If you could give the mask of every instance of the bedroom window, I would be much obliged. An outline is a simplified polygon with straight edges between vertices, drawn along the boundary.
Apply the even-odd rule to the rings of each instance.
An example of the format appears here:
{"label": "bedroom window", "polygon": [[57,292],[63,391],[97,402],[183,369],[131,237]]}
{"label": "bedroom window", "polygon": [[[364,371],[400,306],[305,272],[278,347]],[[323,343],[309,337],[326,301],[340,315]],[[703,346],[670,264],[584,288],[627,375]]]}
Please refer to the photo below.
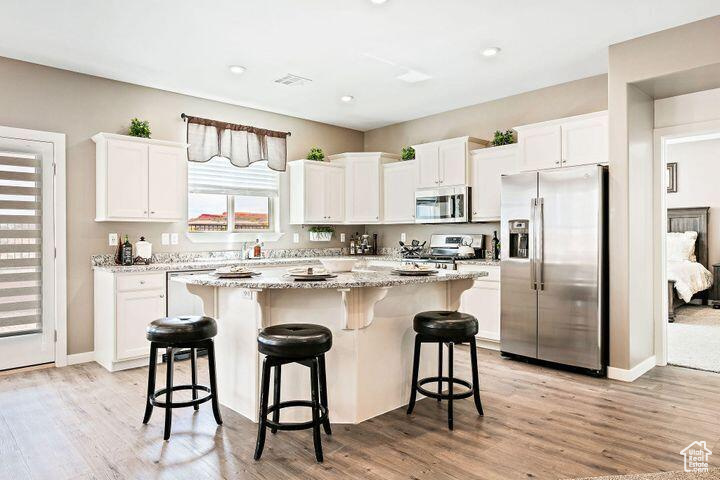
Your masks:
{"label": "bedroom window", "polygon": [[[246,168],[240,168],[233,165],[226,158],[216,157],[205,163],[188,162],[188,232],[191,239],[198,234],[210,234],[216,236],[218,241],[246,240],[250,239],[236,234],[247,234],[251,236],[261,233],[276,233],[277,223],[276,206],[278,195],[279,174],[267,167],[267,162],[257,162]],[[213,238],[207,235],[201,236],[206,240]]]}

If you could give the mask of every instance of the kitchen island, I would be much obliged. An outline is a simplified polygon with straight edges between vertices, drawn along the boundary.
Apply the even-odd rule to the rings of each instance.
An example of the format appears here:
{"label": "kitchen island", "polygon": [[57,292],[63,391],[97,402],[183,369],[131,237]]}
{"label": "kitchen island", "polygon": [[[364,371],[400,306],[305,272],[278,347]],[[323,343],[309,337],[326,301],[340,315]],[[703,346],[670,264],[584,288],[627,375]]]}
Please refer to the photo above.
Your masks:
{"label": "kitchen island", "polygon": [[[295,281],[284,276],[285,268],[258,268],[262,275],[248,279],[221,279],[211,275],[191,275],[175,277],[174,281],[185,283],[189,291],[202,299],[205,313],[218,320],[218,334],[215,340],[220,403],[257,422],[261,358],[257,346],[257,333],[266,326],[289,323],[312,323],[327,326],[333,332],[333,347],[326,355],[330,418],[333,423],[358,423],[406,404],[409,398],[414,340],[412,318],[420,311],[457,309],[463,292],[471,287],[474,279],[484,276],[486,272],[445,272],[425,277],[398,276],[383,268],[368,269],[338,274],[337,278],[315,282]],[[308,399],[310,394],[309,370],[301,365],[291,364],[283,367],[282,399]],[[437,348],[423,347],[419,376],[430,376],[437,373]],[[307,412],[282,411],[282,421],[307,420]]]}

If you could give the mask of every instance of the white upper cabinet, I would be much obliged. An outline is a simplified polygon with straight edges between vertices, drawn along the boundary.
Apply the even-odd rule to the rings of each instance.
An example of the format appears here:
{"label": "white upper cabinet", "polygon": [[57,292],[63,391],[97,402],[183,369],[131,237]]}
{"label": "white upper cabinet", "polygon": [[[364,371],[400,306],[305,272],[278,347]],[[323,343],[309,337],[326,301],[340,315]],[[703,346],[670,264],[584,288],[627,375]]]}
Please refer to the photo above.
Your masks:
{"label": "white upper cabinet", "polygon": [[96,144],[96,221],[178,221],[183,219],[187,188],[187,175],[186,144],[154,140],[107,133],[100,133],[92,137]]}
{"label": "white upper cabinet", "polygon": [[418,188],[424,188],[442,186],[452,186],[465,185],[469,184],[468,166],[470,150],[480,148],[488,145],[487,141],[470,137],[460,137],[456,138],[423,144],[413,146],[416,155]]}
{"label": "white upper cabinet", "polygon": [[390,163],[383,166],[384,200],[384,223],[389,224],[401,224],[405,223],[409,224],[415,222],[415,191],[417,183],[417,160],[412,160],[402,162]]}
{"label": "white upper cabinet", "polygon": [[501,176],[505,174],[511,174],[518,171],[518,148],[517,144],[479,149],[471,151],[471,193],[472,197],[471,204],[472,209],[471,221],[481,222],[486,221],[499,221],[501,204]]}
{"label": "white upper cabinet", "polygon": [[607,111],[598,112],[523,126],[514,128],[518,132],[519,156],[519,169],[523,171],[544,169],[587,164],[602,164],[608,162],[608,118]]}
{"label": "white upper cabinet", "polygon": [[290,177],[290,223],[298,225],[305,224],[332,224],[343,223],[345,214],[345,170],[343,166],[322,162],[306,160],[300,160],[287,163]]}
{"label": "white upper cabinet", "polygon": [[345,175],[345,207],[344,222],[350,224],[367,224],[380,223],[383,219],[382,215],[383,175],[383,164],[399,161],[399,155],[377,152],[360,152],[358,153],[345,153],[331,156],[327,159],[334,165],[340,165],[344,167]]}

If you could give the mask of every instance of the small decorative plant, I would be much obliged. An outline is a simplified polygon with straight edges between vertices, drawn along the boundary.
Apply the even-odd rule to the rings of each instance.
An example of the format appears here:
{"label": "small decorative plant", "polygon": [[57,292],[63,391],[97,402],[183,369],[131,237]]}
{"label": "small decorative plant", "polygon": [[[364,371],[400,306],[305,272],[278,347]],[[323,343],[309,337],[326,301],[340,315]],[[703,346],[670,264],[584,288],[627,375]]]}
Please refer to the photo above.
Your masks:
{"label": "small decorative plant", "polygon": [[335,230],[332,226],[314,226],[309,229],[311,241],[330,241]]}
{"label": "small decorative plant", "polygon": [[150,128],[149,121],[145,120],[140,120],[137,118],[133,118],[130,122],[130,126],[128,131],[128,135],[136,137],[150,138],[151,133]]}
{"label": "small decorative plant", "polygon": [[493,141],[491,142],[493,146],[498,146],[512,144],[517,142],[514,136],[514,132],[511,130],[507,130],[504,132],[499,131],[495,131]]}
{"label": "small decorative plant", "polygon": [[403,161],[416,159],[415,158],[415,149],[411,146],[406,146],[408,147],[403,147],[401,151],[401,158]]}
{"label": "small decorative plant", "polygon": [[325,157],[325,155],[322,149],[318,147],[312,147],[308,154],[306,158],[309,160],[319,161],[323,161]]}

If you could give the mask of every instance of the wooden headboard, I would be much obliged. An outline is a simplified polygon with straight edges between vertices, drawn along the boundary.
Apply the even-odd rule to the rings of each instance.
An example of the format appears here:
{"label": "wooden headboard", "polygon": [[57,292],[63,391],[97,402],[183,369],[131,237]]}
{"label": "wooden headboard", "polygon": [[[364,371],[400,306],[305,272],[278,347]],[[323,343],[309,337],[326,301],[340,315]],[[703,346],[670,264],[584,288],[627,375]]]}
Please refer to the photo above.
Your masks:
{"label": "wooden headboard", "polygon": [[698,235],[696,243],[696,256],[698,262],[709,269],[709,250],[708,231],[709,207],[695,207],[693,208],[667,208],[667,232],[674,232],[696,231]]}

